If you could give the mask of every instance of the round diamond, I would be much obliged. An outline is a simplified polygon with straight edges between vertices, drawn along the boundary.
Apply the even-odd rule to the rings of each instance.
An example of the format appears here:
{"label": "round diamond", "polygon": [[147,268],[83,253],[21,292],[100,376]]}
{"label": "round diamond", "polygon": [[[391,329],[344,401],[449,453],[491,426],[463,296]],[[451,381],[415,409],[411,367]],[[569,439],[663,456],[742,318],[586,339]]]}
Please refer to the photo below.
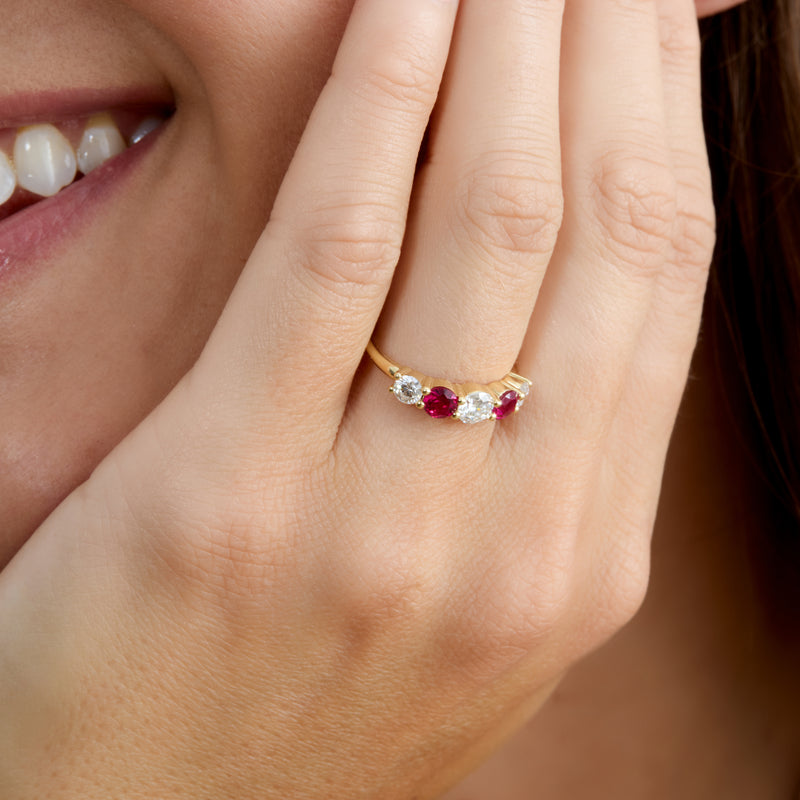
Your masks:
{"label": "round diamond", "polygon": [[424,407],[425,411],[433,418],[444,418],[453,416],[458,407],[459,403],[457,395],[451,390],[445,387],[437,386],[432,389],[423,399]]}
{"label": "round diamond", "polygon": [[530,382],[523,382],[519,387],[517,391],[519,397],[517,403],[517,408],[521,408],[525,400],[528,396],[530,392]]}
{"label": "round diamond", "polygon": [[404,404],[416,405],[422,399],[422,387],[420,382],[414,377],[400,375],[392,386],[392,390],[397,399]]}
{"label": "round diamond", "polygon": [[456,415],[462,422],[471,424],[492,418],[494,408],[494,403],[491,395],[486,392],[478,391],[469,394],[460,401]]}
{"label": "round diamond", "polygon": [[494,414],[497,419],[502,419],[510,415],[514,412],[519,400],[519,396],[515,390],[508,390],[501,395],[499,399],[500,401],[499,405],[494,410]]}

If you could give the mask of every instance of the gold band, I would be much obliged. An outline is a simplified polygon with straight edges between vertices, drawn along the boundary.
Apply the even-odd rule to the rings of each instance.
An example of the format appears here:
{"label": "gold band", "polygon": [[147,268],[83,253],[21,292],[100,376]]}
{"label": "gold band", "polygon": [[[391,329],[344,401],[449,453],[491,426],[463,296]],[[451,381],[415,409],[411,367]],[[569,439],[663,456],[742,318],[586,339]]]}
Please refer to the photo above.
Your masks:
{"label": "gold band", "polygon": [[425,375],[412,368],[398,365],[384,356],[370,340],[367,346],[367,352],[373,362],[386,374],[395,380],[390,389],[401,402],[424,409],[431,417],[440,418],[454,416],[463,422],[470,423],[490,419],[503,419],[521,408],[530,391],[531,381],[511,371],[500,379],[487,384],[481,384],[472,382],[458,383]]}

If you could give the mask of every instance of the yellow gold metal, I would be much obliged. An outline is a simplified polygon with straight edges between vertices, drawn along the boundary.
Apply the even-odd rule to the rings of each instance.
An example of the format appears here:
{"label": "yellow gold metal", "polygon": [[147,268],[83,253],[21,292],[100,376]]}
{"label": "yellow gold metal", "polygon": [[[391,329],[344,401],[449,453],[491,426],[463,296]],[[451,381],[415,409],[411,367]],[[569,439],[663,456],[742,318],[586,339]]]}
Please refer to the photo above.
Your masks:
{"label": "yellow gold metal", "polygon": [[[473,392],[486,392],[490,394],[496,405],[500,402],[499,398],[507,390],[514,390],[522,397],[520,390],[523,386],[531,387],[530,380],[514,372],[510,372],[500,379],[487,384],[481,384],[470,382],[460,384],[444,379],[437,379],[423,374],[412,368],[399,365],[391,361],[382,354],[370,339],[366,349],[368,354],[375,365],[391,378],[396,379],[401,376],[410,376],[416,378],[423,388],[423,396],[431,392],[431,387],[440,386],[448,388],[455,392],[460,399]],[[425,407],[421,402],[417,407]],[[391,386],[388,391],[393,391]]]}

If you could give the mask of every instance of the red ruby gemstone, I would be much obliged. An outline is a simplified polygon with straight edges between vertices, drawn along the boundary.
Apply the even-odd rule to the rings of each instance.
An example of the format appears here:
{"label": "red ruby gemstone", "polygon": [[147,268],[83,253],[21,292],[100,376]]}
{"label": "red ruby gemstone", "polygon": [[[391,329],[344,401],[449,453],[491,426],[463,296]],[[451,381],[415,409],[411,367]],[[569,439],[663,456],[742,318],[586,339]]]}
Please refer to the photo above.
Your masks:
{"label": "red ruby gemstone", "polygon": [[502,419],[511,414],[515,411],[519,396],[515,390],[509,390],[500,395],[500,403],[494,410],[494,414],[497,419]]}
{"label": "red ruby gemstone", "polygon": [[433,418],[444,418],[452,416],[458,408],[459,401],[457,395],[451,390],[445,387],[438,386],[431,389],[429,393],[423,397],[423,403],[425,411]]}

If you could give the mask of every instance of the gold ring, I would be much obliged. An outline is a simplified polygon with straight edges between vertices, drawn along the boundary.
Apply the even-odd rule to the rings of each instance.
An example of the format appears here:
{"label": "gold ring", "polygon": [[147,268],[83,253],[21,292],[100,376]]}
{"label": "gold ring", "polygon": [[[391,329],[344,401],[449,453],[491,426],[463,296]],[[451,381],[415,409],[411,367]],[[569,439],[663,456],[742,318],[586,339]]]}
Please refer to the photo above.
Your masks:
{"label": "gold ring", "polygon": [[434,418],[454,417],[467,424],[493,419],[503,419],[518,411],[530,393],[531,381],[513,372],[509,372],[501,379],[488,384],[466,383],[459,384],[446,380],[434,379],[411,368],[399,366],[385,357],[370,340],[367,346],[367,352],[371,359],[385,374],[394,379],[394,384],[388,388],[400,402],[420,408]]}

